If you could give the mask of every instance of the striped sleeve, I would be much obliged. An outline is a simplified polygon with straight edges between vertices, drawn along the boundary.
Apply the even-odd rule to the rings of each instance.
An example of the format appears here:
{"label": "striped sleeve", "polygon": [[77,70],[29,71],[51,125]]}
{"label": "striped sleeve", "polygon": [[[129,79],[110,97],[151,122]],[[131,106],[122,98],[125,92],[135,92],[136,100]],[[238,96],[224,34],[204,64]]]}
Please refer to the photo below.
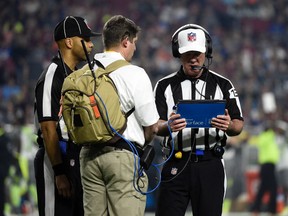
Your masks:
{"label": "striped sleeve", "polygon": [[58,121],[58,114],[60,107],[61,88],[63,80],[61,82],[61,77],[57,76],[57,73],[58,69],[57,64],[53,63],[51,63],[47,69],[40,77],[40,78],[36,87],[35,93],[36,101],[36,110],[39,122],[50,120]]}

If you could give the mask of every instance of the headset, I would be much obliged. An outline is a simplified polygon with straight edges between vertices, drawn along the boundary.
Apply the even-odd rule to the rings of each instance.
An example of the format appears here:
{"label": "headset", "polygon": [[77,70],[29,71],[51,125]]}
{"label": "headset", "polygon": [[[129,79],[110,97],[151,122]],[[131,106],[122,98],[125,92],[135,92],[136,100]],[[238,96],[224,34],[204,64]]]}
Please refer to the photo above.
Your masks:
{"label": "headset", "polygon": [[202,30],[205,34],[206,40],[206,47],[207,49],[205,54],[206,58],[211,59],[212,59],[212,39],[208,31],[202,27],[196,24],[187,24],[183,26],[179,28],[178,28],[172,36],[172,41],[171,39],[172,45],[172,53],[174,57],[179,58],[180,56],[180,54],[178,50],[179,48],[178,40],[178,36],[179,32],[180,32],[187,29],[198,29]]}

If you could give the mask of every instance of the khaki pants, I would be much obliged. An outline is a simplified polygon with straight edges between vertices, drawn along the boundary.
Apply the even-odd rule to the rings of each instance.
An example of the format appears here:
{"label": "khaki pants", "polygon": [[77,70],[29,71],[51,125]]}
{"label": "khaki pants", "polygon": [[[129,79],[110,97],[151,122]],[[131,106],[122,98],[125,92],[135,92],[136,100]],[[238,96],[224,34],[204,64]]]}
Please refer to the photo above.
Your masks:
{"label": "khaki pants", "polygon": [[[135,159],[138,166],[138,157],[131,152],[126,150],[117,149],[108,146],[101,149],[94,147],[83,147],[80,154],[81,175],[84,193],[84,206],[85,216],[143,216],[145,211],[146,201],[146,196],[136,191],[133,185],[133,178],[135,170]],[[148,187],[148,176],[144,173],[143,177],[141,177],[138,184],[143,192],[146,192]]]}

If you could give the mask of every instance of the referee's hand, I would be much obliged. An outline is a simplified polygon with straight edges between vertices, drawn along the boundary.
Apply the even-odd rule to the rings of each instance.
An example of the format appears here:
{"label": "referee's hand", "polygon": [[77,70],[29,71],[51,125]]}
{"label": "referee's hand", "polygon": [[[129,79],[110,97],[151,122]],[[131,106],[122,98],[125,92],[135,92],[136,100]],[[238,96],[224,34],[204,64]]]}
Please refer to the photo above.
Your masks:
{"label": "referee's hand", "polygon": [[225,132],[226,131],[227,131],[229,127],[231,122],[231,118],[229,114],[227,109],[225,109],[225,114],[223,115],[219,115],[215,118],[212,118],[211,123],[212,127],[218,128],[219,129]]}
{"label": "referee's hand", "polygon": [[62,197],[68,198],[72,196],[73,192],[71,184],[66,175],[62,174],[64,175],[61,175],[55,176],[55,180],[56,186],[58,190],[59,195],[64,196]]}
{"label": "referee's hand", "polygon": [[173,111],[170,115],[168,122],[168,125],[173,133],[174,132],[180,131],[184,129],[186,127],[187,123],[185,118],[181,118],[181,115],[179,114],[175,114]]}

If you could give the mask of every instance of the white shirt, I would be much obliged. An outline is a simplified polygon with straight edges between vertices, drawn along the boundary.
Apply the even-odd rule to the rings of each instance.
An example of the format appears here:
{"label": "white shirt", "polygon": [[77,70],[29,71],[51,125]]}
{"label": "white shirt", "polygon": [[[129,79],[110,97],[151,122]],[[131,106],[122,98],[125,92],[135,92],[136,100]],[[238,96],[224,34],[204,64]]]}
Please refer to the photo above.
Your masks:
{"label": "white shirt", "polygon": [[[136,142],[141,145],[144,145],[145,141],[143,126],[147,127],[153,125],[158,121],[159,117],[156,106],[151,82],[147,74],[143,68],[130,64],[131,65],[124,66],[114,71],[109,75],[115,84],[117,88],[120,99],[121,109],[126,113],[135,107],[135,111],[128,117],[127,127],[123,134],[125,138],[131,141]],[[105,52],[94,55],[95,60],[96,59],[105,67],[115,61],[120,59],[124,59],[120,53],[116,52]],[[95,67],[97,68],[97,64]]]}

